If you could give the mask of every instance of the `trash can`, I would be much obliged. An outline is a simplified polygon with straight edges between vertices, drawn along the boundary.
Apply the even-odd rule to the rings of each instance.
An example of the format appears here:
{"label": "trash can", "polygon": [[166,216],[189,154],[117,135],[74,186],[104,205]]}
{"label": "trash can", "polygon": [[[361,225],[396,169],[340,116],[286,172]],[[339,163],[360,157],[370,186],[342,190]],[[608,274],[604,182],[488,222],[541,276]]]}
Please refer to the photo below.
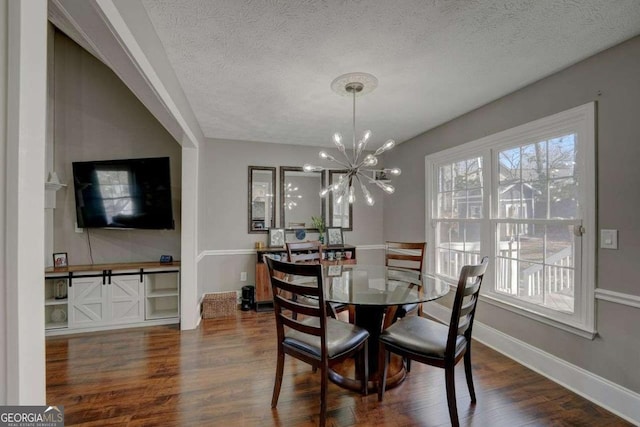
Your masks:
{"label": "trash can", "polygon": [[241,311],[247,311],[252,309],[254,305],[254,294],[255,286],[242,286]]}

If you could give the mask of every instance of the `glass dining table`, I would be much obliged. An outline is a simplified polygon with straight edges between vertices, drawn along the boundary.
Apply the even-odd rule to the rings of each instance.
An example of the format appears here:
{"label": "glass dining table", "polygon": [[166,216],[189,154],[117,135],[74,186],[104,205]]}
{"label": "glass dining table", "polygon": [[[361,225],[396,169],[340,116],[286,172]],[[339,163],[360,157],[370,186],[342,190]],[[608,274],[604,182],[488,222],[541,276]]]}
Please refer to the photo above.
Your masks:
{"label": "glass dining table", "polygon": [[[370,332],[368,362],[370,377],[369,389],[373,391],[377,385],[377,372],[379,360],[378,341],[380,333],[394,321],[397,308],[403,305],[433,301],[446,295],[450,288],[449,283],[433,275],[395,267],[386,267],[382,265],[324,265],[323,270],[325,300],[332,303],[347,304],[352,307],[351,312],[355,312],[354,323]],[[360,391],[360,382],[354,374],[359,371],[352,366],[337,366],[329,372],[330,379],[336,384],[355,391]],[[391,388],[401,383],[407,374],[402,358],[394,357],[389,366],[387,377],[387,388]]]}

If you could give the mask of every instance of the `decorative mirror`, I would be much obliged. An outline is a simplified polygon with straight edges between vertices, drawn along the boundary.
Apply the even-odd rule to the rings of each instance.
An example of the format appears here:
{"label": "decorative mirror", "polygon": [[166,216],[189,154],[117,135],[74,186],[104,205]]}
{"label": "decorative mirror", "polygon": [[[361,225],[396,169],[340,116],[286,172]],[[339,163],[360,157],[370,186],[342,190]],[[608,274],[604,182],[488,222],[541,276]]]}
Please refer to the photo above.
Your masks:
{"label": "decorative mirror", "polygon": [[304,172],[301,167],[290,167],[282,166],[280,169],[280,209],[281,227],[288,229],[297,229],[316,230],[311,221],[312,216],[325,218],[325,209],[323,200],[319,195],[325,180],[325,172]]}
{"label": "decorative mirror", "polygon": [[267,233],[268,230],[275,227],[275,216],[276,210],[275,203],[276,167],[249,166],[248,171],[248,233]]}
{"label": "decorative mirror", "polygon": [[[344,230],[349,231],[353,230],[353,205],[344,199],[341,203],[337,203],[337,199],[332,191],[329,194],[329,214],[328,227],[340,227]],[[346,177],[347,170],[329,170],[329,185],[336,183],[342,178]]]}

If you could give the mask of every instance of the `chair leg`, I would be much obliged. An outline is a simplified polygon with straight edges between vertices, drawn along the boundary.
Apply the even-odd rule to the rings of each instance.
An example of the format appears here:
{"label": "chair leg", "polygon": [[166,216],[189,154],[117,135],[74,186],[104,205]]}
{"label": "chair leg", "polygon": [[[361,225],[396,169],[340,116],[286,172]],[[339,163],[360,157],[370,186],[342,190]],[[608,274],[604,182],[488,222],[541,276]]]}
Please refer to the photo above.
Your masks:
{"label": "chair leg", "polygon": [[361,392],[364,396],[368,395],[368,381],[369,377],[368,354],[368,341],[365,341],[363,348],[361,352],[361,364],[360,362],[361,369],[360,376],[361,374],[362,388]]}
{"label": "chair leg", "polygon": [[387,351],[383,343],[380,343],[379,355],[379,359],[378,382],[378,401],[382,401],[386,386],[386,377],[388,368],[388,364],[390,356],[390,352]]}
{"label": "chair leg", "polygon": [[453,427],[458,427],[459,425],[456,402],[455,389],[455,376],[454,365],[445,367],[445,376],[447,399],[448,404],[450,419],[451,423]]}
{"label": "chair leg", "polygon": [[476,403],[476,398],[473,381],[472,375],[471,356],[470,346],[468,344],[466,352],[464,356],[464,360],[465,374],[471,400],[472,403]]}
{"label": "chair leg", "polygon": [[284,356],[285,358],[284,352],[280,349],[278,349],[277,362],[276,373],[273,392],[271,406],[274,409],[277,405],[282,383],[283,376],[284,362]]}
{"label": "chair leg", "polygon": [[326,304],[327,306],[327,312],[331,318],[338,319],[338,315],[336,310],[334,306],[327,302]]}
{"label": "chair leg", "polygon": [[324,427],[326,424],[327,400],[328,378],[328,367],[327,363],[322,363],[321,368],[321,397],[320,420],[320,424],[319,422],[320,427]]}

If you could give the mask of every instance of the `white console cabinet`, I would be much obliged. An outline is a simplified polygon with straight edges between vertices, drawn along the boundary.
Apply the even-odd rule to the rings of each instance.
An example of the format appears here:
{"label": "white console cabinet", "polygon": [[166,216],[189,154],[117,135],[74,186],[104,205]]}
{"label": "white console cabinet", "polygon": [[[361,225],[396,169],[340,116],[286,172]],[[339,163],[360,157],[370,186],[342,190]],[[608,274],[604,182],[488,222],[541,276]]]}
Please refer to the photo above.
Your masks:
{"label": "white console cabinet", "polygon": [[167,264],[148,263],[112,264],[81,266],[72,266],[65,268],[47,269],[45,273],[45,327],[47,335],[54,335],[131,327],[179,323],[179,262]]}

